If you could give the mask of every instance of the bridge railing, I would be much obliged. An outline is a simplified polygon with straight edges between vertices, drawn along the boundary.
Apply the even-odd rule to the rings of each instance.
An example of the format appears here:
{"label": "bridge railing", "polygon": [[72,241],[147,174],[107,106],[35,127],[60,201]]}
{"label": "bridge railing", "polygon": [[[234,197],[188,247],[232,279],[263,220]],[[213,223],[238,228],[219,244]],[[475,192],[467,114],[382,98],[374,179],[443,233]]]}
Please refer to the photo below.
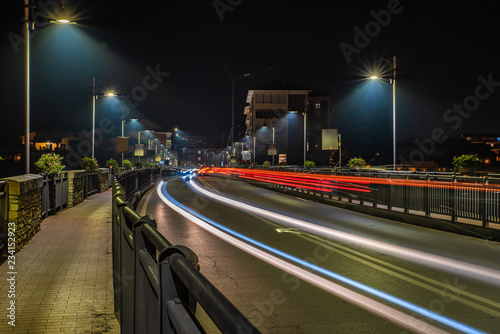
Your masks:
{"label": "bridge railing", "polygon": [[43,178],[42,183],[42,217],[47,218],[50,212],[55,212],[63,209],[68,203],[68,176],[66,170],[60,174],[50,178],[47,174],[40,174]]}
{"label": "bridge railing", "polygon": [[3,253],[6,248],[8,231],[7,230],[7,226],[9,218],[9,201],[8,184],[7,180],[0,180],[0,255],[3,255]]}
{"label": "bridge railing", "polygon": [[131,204],[125,198],[134,196],[132,190],[141,191],[141,181],[148,183],[159,175],[144,171],[142,174],[132,173],[117,175],[113,183],[112,230],[113,276],[115,302],[115,313],[120,323],[121,333],[205,333],[195,314],[197,303],[201,306],[220,330],[224,333],[260,333],[230,301],[217,290],[199,271],[198,257],[186,246],[174,246],[156,230],[156,222],[147,216],[141,217],[134,211]]}
{"label": "bridge railing", "polygon": [[[321,190],[311,190],[297,182],[293,184],[271,180],[253,181],[272,187],[276,187],[310,194],[346,202],[408,213],[420,213],[425,216],[438,215],[448,216],[452,222],[456,222],[460,218],[478,221],[484,227],[489,227],[491,223],[500,224],[500,178],[487,176],[478,177],[449,173],[423,173],[380,171],[344,171],[336,172],[315,170],[307,171],[303,169],[295,171],[300,178],[301,173],[309,179],[313,178]],[[251,173],[254,169],[242,170],[245,173]]]}

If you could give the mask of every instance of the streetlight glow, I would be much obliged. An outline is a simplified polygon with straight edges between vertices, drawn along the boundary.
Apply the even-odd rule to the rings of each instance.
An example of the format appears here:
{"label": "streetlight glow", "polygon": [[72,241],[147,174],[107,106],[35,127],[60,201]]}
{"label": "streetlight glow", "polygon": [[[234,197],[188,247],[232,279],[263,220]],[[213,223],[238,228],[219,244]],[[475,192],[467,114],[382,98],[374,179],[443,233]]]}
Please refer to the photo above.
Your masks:
{"label": "streetlight glow", "polygon": [[373,75],[371,76],[367,79],[376,80],[380,79],[381,78],[376,75]]}

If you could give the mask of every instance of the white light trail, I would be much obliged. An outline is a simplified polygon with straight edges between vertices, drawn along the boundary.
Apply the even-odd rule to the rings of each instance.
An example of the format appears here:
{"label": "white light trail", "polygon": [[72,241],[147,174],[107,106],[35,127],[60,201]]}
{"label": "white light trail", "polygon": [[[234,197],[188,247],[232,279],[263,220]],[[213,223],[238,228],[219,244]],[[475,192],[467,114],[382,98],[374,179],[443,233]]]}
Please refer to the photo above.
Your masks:
{"label": "white light trail", "polygon": [[[406,328],[419,333],[448,333],[443,330],[423,321],[363,295],[353,291],[285,261],[267,252],[260,250],[263,248],[295,262],[300,265],[317,271],[360,289],[415,312],[421,316],[427,317],[466,333],[483,333],[475,329],[410,303],[334,273],[282,252],[238,233],[207,218],[175,201],[168,193],[164,181],[160,181],[157,186],[157,192],[162,201],[174,210],[204,229],[236,247],[278,268],[356,305]],[[240,240],[242,239],[257,245],[261,248],[255,247]],[[234,237],[229,234],[237,235],[240,239]],[[227,233],[220,229],[224,229]]]}
{"label": "white light trail", "polygon": [[335,240],[352,243],[356,245],[386,253],[418,263],[434,267],[443,270],[481,280],[496,285],[500,285],[500,272],[496,270],[461,261],[419,251],[378,241],[318,225],[249,205],[211,192],[201,187],[193,181],[189,181],[189,185],[194,190],[206,196],[218,201],[238,208],[242,210],[254,213],[282,223],[288,226],[299,228],[317,235],[321,235]]}

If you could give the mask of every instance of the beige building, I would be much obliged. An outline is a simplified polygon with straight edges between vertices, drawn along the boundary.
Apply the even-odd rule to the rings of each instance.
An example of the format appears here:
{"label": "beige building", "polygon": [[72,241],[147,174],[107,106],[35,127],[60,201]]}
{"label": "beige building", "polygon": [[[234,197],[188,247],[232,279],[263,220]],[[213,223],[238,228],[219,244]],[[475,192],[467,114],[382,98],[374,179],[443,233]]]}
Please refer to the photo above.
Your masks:
{"label": "beige building", "polygon": [[[314,157],[317,165],[327,165],[328,158],[321,150],[321,129],[330,128],[333,112],[331,106],[331,97],[326,94],[318,93],[291,83],[277,80],[248,91],[245,110],[246,120],[247,148],[253,156],[251,160],[261,164],[266,160],[272,162],[276,165],[281,161],[285,161],[290,165],[304,165],[304,150],[308,161]],[[304,119],[306,123],[306,137],[304,141]]]}

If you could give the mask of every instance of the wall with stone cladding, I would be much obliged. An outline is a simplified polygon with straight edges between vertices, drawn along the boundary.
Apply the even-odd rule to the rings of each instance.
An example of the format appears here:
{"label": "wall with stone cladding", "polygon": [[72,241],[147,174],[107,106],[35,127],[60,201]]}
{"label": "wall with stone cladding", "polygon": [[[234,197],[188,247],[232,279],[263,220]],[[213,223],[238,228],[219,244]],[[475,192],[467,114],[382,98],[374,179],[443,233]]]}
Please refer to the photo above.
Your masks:
{"label": "wall with stone cladding", "polygon": [[41,228],[42,217],[41,213],[42,209],[41,191],[43,182],[42,176],[31,174],[23,175],[6,178],[9,184],[9,222],[14,222],[16,227],[16,252],[20,250]]}
{"label": "wall with stone cladding", "polygon": [[109,188],[109,182],[108,178],[110,173],[108,168],[99,168],[98,175],[99,182],[98,183],[98,192],[104,192],[108,190]]}
{"label": "wall with stone cladding", "polygon": [[74,170],[72,171],[68,171],[68,207],[72,207],[84,201],[84,180],[85,170]]}

